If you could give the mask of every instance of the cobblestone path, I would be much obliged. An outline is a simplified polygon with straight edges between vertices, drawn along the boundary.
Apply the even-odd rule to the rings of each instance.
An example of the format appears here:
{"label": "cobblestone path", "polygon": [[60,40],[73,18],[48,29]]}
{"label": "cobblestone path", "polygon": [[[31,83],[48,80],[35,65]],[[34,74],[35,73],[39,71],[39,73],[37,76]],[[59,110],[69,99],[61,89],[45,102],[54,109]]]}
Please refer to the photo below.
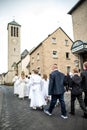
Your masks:
{"label": "cobblestone path", "polygon": [[[43,111],[37,110],[33,110],[29,108],[29,100],[27,98],[23,100],[18,99],[18,97],[14,96],[13,93],[13,87],[3,86],[1,86],[0,90],[3,94],[2,102],[2,106],[0,118],[0,130],[72,130],[76,129],[81,130],[87,130],[87,119],[84,119],[80,116],[83,114],[77,103],[76,108],[76,115],[74,116],[70,116],[68,113],[68,117],[70,117],[66,120],[63,119],[59,116],[61,115],[60,110],[60,106],[58,106],[54,109],[53,114],[51,117],[47,116]],[[70,96],[69,92],[65,94],[65,99],[68,112],[69,112],[70,106]]]}

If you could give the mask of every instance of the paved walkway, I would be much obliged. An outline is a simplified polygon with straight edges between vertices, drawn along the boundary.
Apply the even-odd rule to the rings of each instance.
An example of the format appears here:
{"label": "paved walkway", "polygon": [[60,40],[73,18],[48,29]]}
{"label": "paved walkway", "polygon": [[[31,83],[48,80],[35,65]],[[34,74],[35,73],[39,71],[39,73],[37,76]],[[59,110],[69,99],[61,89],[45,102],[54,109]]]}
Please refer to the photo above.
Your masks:
{"label": "paved walkway", "polygon": [[0,87],[0,115],[1,115],[2,103],[3,96],[3,92],[1,90],[1,85]]}
{"label": "paved walkway", "polygon": [[[77,102],[76,103],[76,115],[74,116],[68,115],[69,118],[66,120],[62,119],[61,116],[60,110],[60,106],[55,107],[54,111],[52,116],[48,116],[42,111],[38,110],[34,110],[30,109],[29,104],[29,100],[27,99],[21,100],[17,97],[13,95],[13,87],[4,86],[0,86],[0,130],[72,130],[76,129],[77,130],[87,130],[87,119],[83,119],[81,116],[83,115],[83,113],[79,106]],[[65,95],[65,99],[68,113],[70,110],[70,92],[66,92]]]}

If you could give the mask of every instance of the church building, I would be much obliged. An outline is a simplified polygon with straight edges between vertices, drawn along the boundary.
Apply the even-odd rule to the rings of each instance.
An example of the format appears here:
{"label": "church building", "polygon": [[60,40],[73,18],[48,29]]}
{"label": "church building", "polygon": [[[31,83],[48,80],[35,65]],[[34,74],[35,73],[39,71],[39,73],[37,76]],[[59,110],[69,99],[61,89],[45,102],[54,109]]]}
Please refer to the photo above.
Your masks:
{"label": "church building", "polygon": [[78,57],[78,60],[75,61],[76,65],[77,63],[80,70],[81,69],[82,71],[83,67],[83,64],[86,60],[87,62],[87,0],[79,0],[75,6],[67,13],[71,15],[72,15],[73,30],[74,38],[74,42],[71,48],[72,53]]}
{"label": "church building", "polygon": [[21,25],[19,24],[14,20],[12,22],[8,23],[7,27],[8,35],[8,71],[6,75],[5,76],[5,82],[7,83],[11,83],[13,78],[16,73],[18,73],[17,62],[20,61],[21,57]]}

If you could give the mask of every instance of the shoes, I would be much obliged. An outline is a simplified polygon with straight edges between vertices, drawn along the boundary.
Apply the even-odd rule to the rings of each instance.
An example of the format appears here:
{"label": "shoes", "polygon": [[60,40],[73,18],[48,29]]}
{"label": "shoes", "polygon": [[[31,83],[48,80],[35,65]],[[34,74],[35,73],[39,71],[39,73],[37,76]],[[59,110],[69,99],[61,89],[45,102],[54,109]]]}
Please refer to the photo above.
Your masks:
{"label": "shoes", "polygon": [[60,116],[64,119],[67,119],[69,117],[62,115]]}
{"label": "shoes", "polygon": [[87,119],[87,116],[82,115],[84,116],[81,117]]}
{"label": "shoes", "polygon": [[69,114],[74,115],[76,114],[72,112],[68,112],[70,113]]}
{"label": "shoes", "polygon": [[87,116],[87,108],[84,112]]}
{"label": "shoes", "polygon": [[24,100],[24,98],[20,98],[18,99]]}
{"label": "shoes", "polygon": [[44,110],[43,106],[39,107],[36,109],[43,111]]}
{"label": "shoes", "polygon": [[50,116],[52,115],[48,110],[44,110],[44,114],[45,113]]}
{"label": "shoes", "polygon": [[36,107],[32,107],[33,110],[36,110]]}

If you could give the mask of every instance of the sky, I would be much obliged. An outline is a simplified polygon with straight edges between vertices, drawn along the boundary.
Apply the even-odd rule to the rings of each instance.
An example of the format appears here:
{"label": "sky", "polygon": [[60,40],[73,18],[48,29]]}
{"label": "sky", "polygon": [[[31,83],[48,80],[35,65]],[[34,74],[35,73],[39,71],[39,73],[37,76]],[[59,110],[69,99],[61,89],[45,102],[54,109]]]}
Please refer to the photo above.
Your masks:
{"label": "sky", "polygon": [[21,53],[26,49],[29,51],[40,43],[50,34],[54,32],[57,28],[61,27],[67,34],[72,40],[74,40],[73,36],[72,19],[71,15],[67,14],[70,10],[78,1],[79,0],[0,0],[0,73],[6,72],[8,71],[8,67],[7,65],[8,61],[7,56],[8,58],[8,36],[7,27],[8,23],[14,20],[21,25]]}

